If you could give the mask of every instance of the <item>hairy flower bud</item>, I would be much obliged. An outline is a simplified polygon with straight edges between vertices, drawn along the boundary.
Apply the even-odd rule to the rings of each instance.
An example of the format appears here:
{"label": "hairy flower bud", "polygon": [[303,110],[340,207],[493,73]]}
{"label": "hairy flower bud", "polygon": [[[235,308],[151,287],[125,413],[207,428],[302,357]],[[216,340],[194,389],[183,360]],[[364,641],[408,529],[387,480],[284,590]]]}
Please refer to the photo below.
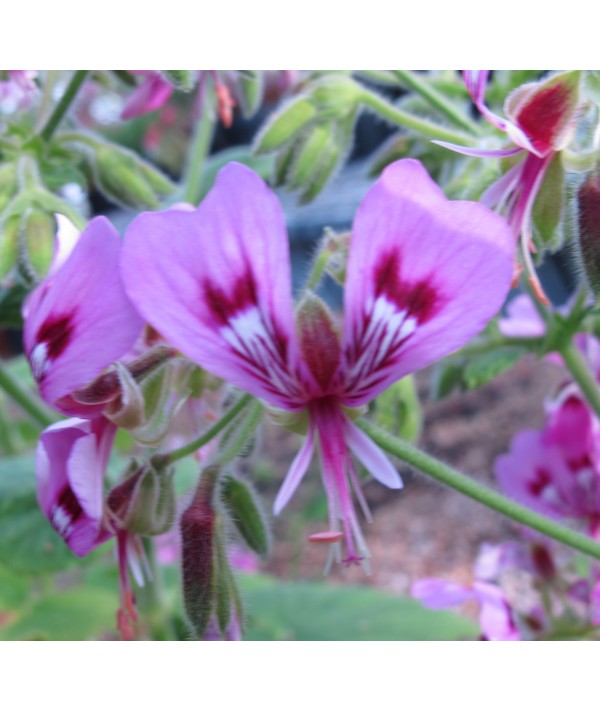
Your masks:
{"label": "hairy flower bud", "polygon": [[291,140],[312,121],[317,112],[315,107],[306,97],[301,96],[286,104],[265,126],[257,138],[254,149],[258,153],[267,153],[278,149]]}
{"label": "hairy flower bud", "polygon": [[578,212],[578,239],[580,259],[591,289],[597,300],[600,295],[600,171],[589,175],[579,189],[577,194]]}
{"label": "hairy flower bud", "polygon": [[231,476],[226,476],[223,481],[221,489],[222,498],[230,513],[232,520],[240,534],[248,546],[259,555],[264,556],[268,554],[270,541],[268,528],[265,521],[264,516],[254,494],[248,484]]}
{"label": "hairy flower bud", "polygon": [[203,471],[200,483],[189,506],[183,514],[180,521],[182,557],[183,595],[186,615],[191,626],[200,639],[207,629],[213,607],[214,577],[214,568],[213,561],[216,542],[216,513],[214,503],[215,486],[218,478],[218,467],[209,467]]}
{"label": "hairy flower bud", "polygon": [[159,535],[169,530],[175,518],[175,498],[172,481],[173,470],[158,471],[148,464],[140,466],[134,461],[129,470],[131,474],[120,484],[111,490],[107,499],[107,505],[113,525],[119,530],[146,535]]}
{"label": "hairy flower bud", "polygon": [[298,308],[296,316],[296,323],[300,350],[305,361],[318,384],[324,389],[328,388],[340,365],[341,349],[340,339],[332,316],[324,302],[314,294],[309,293],[304,298]]}

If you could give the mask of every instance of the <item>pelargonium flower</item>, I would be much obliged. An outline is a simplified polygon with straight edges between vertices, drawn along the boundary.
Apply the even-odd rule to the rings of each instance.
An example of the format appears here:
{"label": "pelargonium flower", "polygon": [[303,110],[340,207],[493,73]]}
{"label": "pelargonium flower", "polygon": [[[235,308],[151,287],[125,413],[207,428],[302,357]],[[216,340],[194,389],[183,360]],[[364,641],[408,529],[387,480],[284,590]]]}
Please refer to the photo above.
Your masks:
{"label": "pelargonium flower", "polygon": [[516,147],[497,150],[467,148],[440,141],[435,142],[450,149],[470,156],[503,158],[525,153],[525,158],[511,168],[483,194],[480,201],[507,214],[515,239],[521,238],[522,254],[530,282],[538,298],[545,303],[549,303],[540,285],[530,254],[534,250],[532,216],[533,206],[548,167],[558,152],[564,148],[572,136],[578,106],[579,90],[579,71],[559,74],[541,82],[526,84],[515,90],[506,100],[505,107],[506,120],[490,110],[485,103],[485,93],[489,71],[464,71],[464,80],[472,100],[482,115],[493,125],[508,136]]}
{"label": "pelargonium flower", "polygon": [[106,419],[101,417],[92,420],[72,418],[53,424],[42,433],[36,451],[36,470],[39,505],[51,524],[76,555],[83,557],[114,534],[106,524],[104,509],[104,476],[117,427]]}
{"label": "pelargonium flower", "polygon": [[400,488],[400,477],[384,453],[352,421],[351,409],[363,407],[396,380],[454,351],[479,332],[500,307],[510,285],[514,247],[510,231],[504,220],[484,206],[468,202],[449,202],[418,161],[402,160],[388,167],[362,202],[354,219],[345,288],[343,325],[339,329],[324,304],[313,295],[306,295],[294,316],[291,293],[290,255],[283,212],[278,199],[252,170],[233,162],[220,171],[214,188],[195,212],[176,210],[142,214],[131,223],[126,236],[121,271],[129,297],[149,323],[185,355],[209,371],[298,419],[307,419],[306,438],[287,475],[275,501],[276,513],[286,505],[306,472],[318,440],[320,447],[323,480],[329,506],[329,530],[322,537],[332,543],[344,538],[349,562],[369,555],[352,502],[352,490],[362,499],[350,452],[386,487]]}
{"label": "pelargonium flower", "polygon": [[97,377],[109,366],[127,353],[142,331],[143,322],[128,299],[121,282],[118,266],[122,240],[107,218],[99,217],[92,220],[80,235],[65,218],[60,218],[53,264],[47,276],[26,300],[24,307],[24,348],[44,400],[53,407],[69,415],[97,417],[104,406],[94,407],[74,400],[70,395]]}
{"label": "pelargonium flower", "polygon": [[470,586],[462,585],[452,581],[434,578],[426,578],[416,581],[412,586],[411,595],[417,599],[424,605],[432,609],[444,609],[461,605],[470,600],[478,602],[480,606],[479,621],[484,638],[491,641],[516,641],[520,640],[520,633],[515,622],[513,610],[506,596],[500,587],[488,582],[476,581]]}
{"label": "pelargonium flower", "polygon": [[7,78],[0,81],[0,112],[7,114],[11,114],[17,111],[28,109],[31,105],[34,97],[38,90],[35,80],[37,72],[33,70],[9,70],[6,72]]}
{"label": "pelargonium flower", "polygon": [[600,536],[600,425],[585,402],[572,386],[563,390],[558,401],[553,404],[543,431],[525,430],[516,435],[512,442],[510,451],[496,460],[495,467],[496,477],[505,493],[526,506],[552,518],[574,520],[584,524],[589,534],[595,537]]}

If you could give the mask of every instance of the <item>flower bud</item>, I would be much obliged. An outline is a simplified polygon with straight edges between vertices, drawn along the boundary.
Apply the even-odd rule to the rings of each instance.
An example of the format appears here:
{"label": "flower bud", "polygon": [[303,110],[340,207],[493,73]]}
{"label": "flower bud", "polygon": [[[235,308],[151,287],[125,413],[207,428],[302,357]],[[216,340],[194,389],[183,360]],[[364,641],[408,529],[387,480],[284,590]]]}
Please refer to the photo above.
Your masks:
{"label": "flower bud", "polygon": [[325,390],[329,387],[340,365],[341,349],[340,338],[330,311],[322,300],[310,291],[303,299],[298,308],[296,316],[296,324],[300,349],[303,358],[320,387]]}
{"label": "flower bud", "polygon": [[173,470],[158,471],[148,464],[139,467],[134,461],[130,468],[131,475],[122,483],[112,489],[107,498],[107,506],[112,523],[117,529],[144,535],[159,535],[169,530],[175,518],[175,498],[172,480]]}
{"label": "flower bud", "polygon": [[203,471],[200,483],[189,506],[183,514],[180,521],[181,537],[183,589],[184,606],[189,623],[199,638],[203,636],[208,626],[213,608],[214,580],[214,568],[213,561],[216,542],[216,514],[214,502],[215,487],[218,477],[218,467],[209,467]]}
{"label": "flower bud", "polygon": [[223,500],[229,511],[233,522],[242,537],[248,546],[259,555],[266,556],[270,546],[269,533],[264,516],[254,494],[248,484],[231,476],[226,476],[222,482],[221,493]]}
{"label": "flower bud", "polygon": [[340,74],[327,77],[315,83],[310,93],[311,98],[318,108],[322,111],[329,111],[338,116],[341,114],[346,114],[354,109],[360,100],[362,89],[350,76]]}
{"label": "flower bud", "polygon": [[243,70],[239,73],[237,85],[238,90],[237,95],[239,105],[244,117],[249,118],[253,116],[260,106],[264,90],[264,81],[263,72],[255,70]]}
{"label": "flower bud", "polygon": [[5,163],[0,166],[0,212],[4,210],[16,193],[18,188],[17,169],[15,163]]}
{"label": "flower bud", "polygon": [[17,264],[20,252],[20,230],[21,221],[19,215],[11,215],[3,222],[0,233],[0,278],[6,277]]}
{"label": "flower bud", "polygon": [[255,141],[255,153],[264,153],[274,151],[293,139],[299,132],[307,126],[317,113],[315,106],[304,96],[300,96],[287,104],[269,120]]}
{"label": "flower bud", "polygon": [[579,189],[577,195],[578,219],[578,242],[580,259],[590,287],[598,302],[600,295],[600,172],[589,174]]}
{"label": "flower bud", "polygon": [[57,225],[54,215],[33,206],[24,216],[22,226],[23,258],[29,270],[36,279],[40,279],[47,274],[53,257],[55,236],[57,229]]}
{"label": "flower bud", "polygon": [[332,141],[330,126],[324,124],[313,126],[304,140],[295,153],[288,177],[288,184],[291,189],[297,189],[309,186],[315,176],[323,157],[327,154],[329,146]]}

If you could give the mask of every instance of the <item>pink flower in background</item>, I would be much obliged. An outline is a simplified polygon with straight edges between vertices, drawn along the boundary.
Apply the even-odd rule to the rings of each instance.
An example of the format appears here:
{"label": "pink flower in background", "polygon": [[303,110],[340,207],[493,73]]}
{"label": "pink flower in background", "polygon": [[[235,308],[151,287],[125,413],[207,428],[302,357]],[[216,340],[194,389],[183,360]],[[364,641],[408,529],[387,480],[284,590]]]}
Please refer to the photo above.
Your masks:
{"label": "pink flower in background", "polygon": [[515,623],[512,608],[502,589],[496,585],[486,582],[476,581],[470,586],[462,585],[451,581],[434,578],[425,578],[414,583],[411,590],[411,595],[417,599],[424,605],[432,609],[444,609],[457,606],[471,600],[478,602],[480,606],[479,620],[482,632],[487,640],[494,641],[516,641],[520,639],[519,631]]}
{"label": "pink flower in background", "polygon": [[37,72],[33,70],[7,70],[8,78],[0,82],[0,112],[7,114],[11,114],[21,110],[26,110],[31,106],[34,97],[38,90],[35,80]]}
{"label": "pink flower in background", "polygon": [[136,70],[129,73],[143,77],[142,81],[129,96],[121,113],[121,119],[126,120],[149,113],[163,107],[169,101],[174,91],[174,87],[162,77],[158,71]]}
{"label": "pink flower in background", "polygon": [[190,212],[175,210],[140,215],[129,227],[123,252],[122,273],[127,292],[141,314],[179,350],[209,371],[276,407],[308,418],[307,436],[285,479],[274,505],[277,513],[287,504],[307,470],[318,440],[320,446],[323,480],[329,504],[329,540],[345,539],[347,563],[369,555],[352,502],[352,489],[363,502],[350,451],[384,486],[399,488],[402,481],[387,457],[352,421],[347,408],[360,408],[400,378],[454,351],[480,331],[500,307],[510,285],[514,245],[505,221],[478,203],[449,202],[418,161],[406,160],[389,166],[362,202],[354,221],[344,300],[344,319],[340,331],[323,303],[311,295],[303,300],[296,319],[293,312],[289,250],[284,217],[279,201],[258,176],[245,166],[230,163],[219,173],[215,186],[197,210]]}
{"label": "pink flower in background", "polygon": [[66,414],[96,418],[101,412],[104,405],[94,406],[76,402],[71,396],[73,392],[86,385],[131,348],[142,331],[143,322],[134,309],[121,284],[118,266],[121,248],[120,237],[109,221],[102,216],[92,220],[80,236],[69,222],[61,219],[53,264],[48,275],[28,298],[24,307],[24,348],[42,396],[47,403]]}
{"label": "pink flower in background", "polygon": [[495,473],[501,487],[505,493],[521,503],[551,518],[575,520],[585,525],[590,535],[597,538],[600,534],[600,425],[587,405],[572,387],[563,390],[560,397],[551,407],[544,429],[540,431],[526,430],[516,435],[512,442],[510,451],[496,460]]}
{"label": "pink flower in background", "polygon": [[506,308],[506,315],[498,320],[498,326],[501,333],[506,336],[519,338],[523,337],[528,338],[540,337],[546,334],[546,325],[528,294],[521,293],[511,300]]}
{"label": "pink flower in background", "polygon": [[485,93],[489,71],[464,71],[464,80],[471,97],[481,114],[493,125],[508,136],[515,145],[511,148],[497,150],[473,149],[439,141],[434,142],[468,156],[505,158],[524,153],[524,159],[512,167],[482,195],[481,202],[506,213],[515,239],[521,238],[522,254],[532,288],[542,302],[549,303],[540,285],[531,257],[534,250],[532,214],[534,203],[548,167],[558,151],[564,148],[572,136],[579,100],[579,72],[570,72],[554,76],[542,82],[526,84],[515,90],[507,99],[505,105],[506,119],[500,117],[489,109],[485,103]]}

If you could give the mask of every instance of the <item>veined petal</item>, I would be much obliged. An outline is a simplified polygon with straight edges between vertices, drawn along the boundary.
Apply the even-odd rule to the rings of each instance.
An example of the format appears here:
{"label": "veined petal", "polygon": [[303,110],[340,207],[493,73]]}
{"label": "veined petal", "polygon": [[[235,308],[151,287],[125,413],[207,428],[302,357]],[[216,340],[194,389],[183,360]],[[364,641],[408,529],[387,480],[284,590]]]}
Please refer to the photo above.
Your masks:
{"label": "veined petal", "polygon": [[120,244],[120,237],[107,219],[99,217],[91,221],[82,234],[66,262],[33,292],[28,302],[24,330],[24,347],[42,395],[47,402],[54,405],[62,397],[83,386],[98,375],[108,366],[126,353],[141,332],[143,324],[126,295],[120,279],[118,267]]}
{"label": "veined petal", "polygon": [[505,220],[480,204],[462,201],[449,202],[418,161],[401,160],[387,168],[360,205],[353,226],[344,297],[345,307],[343,350],[345,381],[344,404],[354,406],[366,403],[395,381],[454,351],[475,336],[500,308],[509,289],[512,276],[515,243]]}
{"label": "veined petal", "polygon": [[36,454],[36,473],[38,485],[38,499],[42,510],[54,528],[76,555],[83,556],[112,535],[103,524],[103,481],[109,453],[117,428],[103,418],[88,420],[72,418],[51,426],[42,433]]}
{"label": "veined petal", "polygon": [[307,435],[301,447],[293,461],[276,497],[273,510],[275,515],[279,514],[291,499],[305,474],[310,464],[314,451],[315,446],[314,427],[311,422],[308,430]]}
{"label": "veined petal", "polygon": [[391,489],[399,489],[403,487],[402,479],[384,452],[361,430],[348,419],[346,421],[346,443],[350,449],[371,475],[381,483]]}
{"label": "veined petal", "polygon": [[144,213],[134,220],[127,232],[122,263],[123,279],[129,296],[147,321],[184,354],[218,376],[279,407],[292,410],[300,407],[302,391],[296,377],[300,366],[292,309],[289,249],[283,213],[277,198],[254,172],[241,164],[231,163],[219,172],[215,186],[195,212],[173,210],[157,213]]}

